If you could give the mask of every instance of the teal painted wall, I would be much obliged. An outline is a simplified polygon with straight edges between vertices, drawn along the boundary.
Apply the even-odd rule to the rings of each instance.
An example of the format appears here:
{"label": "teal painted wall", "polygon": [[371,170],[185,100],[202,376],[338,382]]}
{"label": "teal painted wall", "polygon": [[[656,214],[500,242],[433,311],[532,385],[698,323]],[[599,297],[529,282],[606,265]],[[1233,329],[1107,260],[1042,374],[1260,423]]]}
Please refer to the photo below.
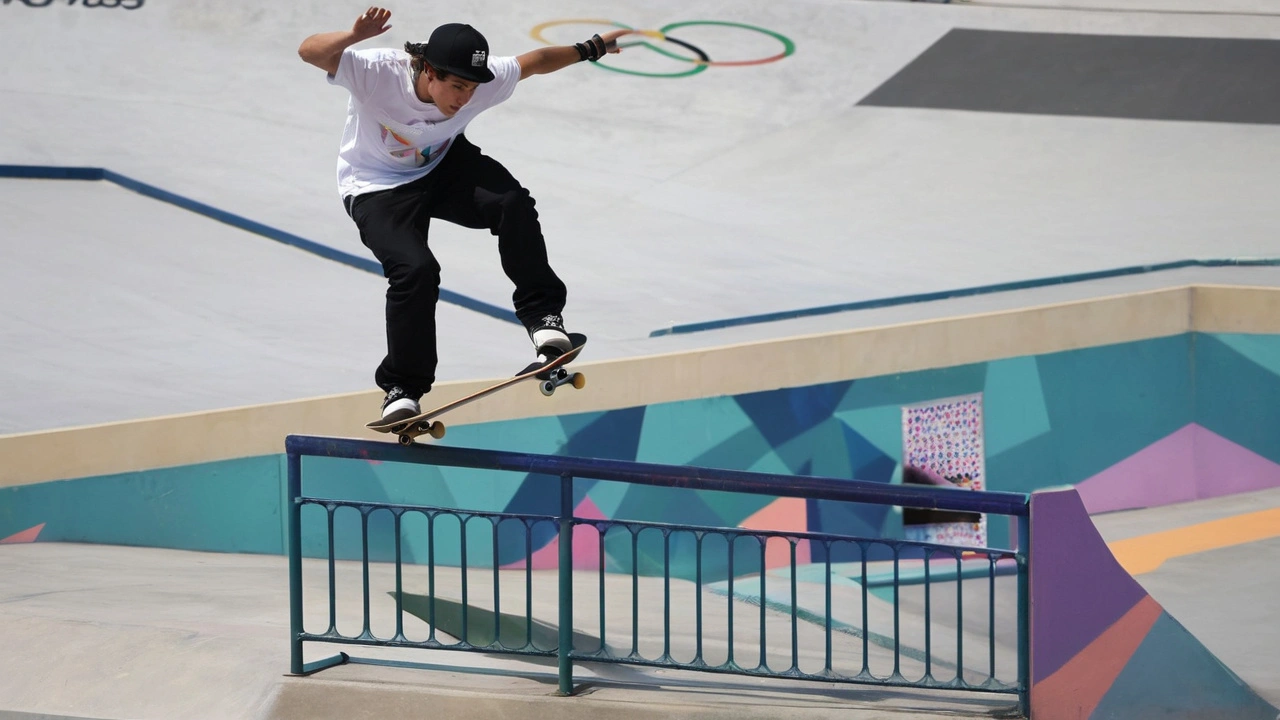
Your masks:
{"label": "teal painted wall", "polygon": [[[1021,491],[1079,483],[1194,422],[1275,463],[1280,458],[1280,335],[1187,335],[782,390],[585,414],[452,427],[445,443],[463,446],[891,482],[900,482],[902,405],[983,392],[988,489]],[[44,523],[39,539],[156,546],[202,550],[281,553],[283,460],[270,456],[127,474],[53,482],[0,490],[0,539]],[[305,493],[316,496],[550,515],[558,510],[557,490],[551,478],[313,458],[304,460]],[[773,499],[580,481],[577,497],[604,517],[708,525],[738,525]],[[901,514],[885,507],[808,502],[792,528],[868,536],[901,537]],[[324,549],[324,524],[309,516],[305,523],[308,553]],[[467,535],[472,552],[491,555],[490,530]],[[988,524],[991,544],[1008,546],[1008,525],[998,520]],[[389,533],[390,514],[372,518],[372,533]],[[547,525],[535,531],[535,549],[550,541],[554,530]],[[518,561],[526,550],[500,548],[500,563]],[[356,557],[359,543],[340,547],[341,555]],[[338,523],[358,522],[355,511]]]}
{"label": "teal painted wall", "polygon": [[284,548],[281,515],[283,488],[281,482],[282,456],[272,455],[156,470],[54,482],[0,489],[0,538],[43,523],[39,541],[81,542],[254,553],[282,553]]}

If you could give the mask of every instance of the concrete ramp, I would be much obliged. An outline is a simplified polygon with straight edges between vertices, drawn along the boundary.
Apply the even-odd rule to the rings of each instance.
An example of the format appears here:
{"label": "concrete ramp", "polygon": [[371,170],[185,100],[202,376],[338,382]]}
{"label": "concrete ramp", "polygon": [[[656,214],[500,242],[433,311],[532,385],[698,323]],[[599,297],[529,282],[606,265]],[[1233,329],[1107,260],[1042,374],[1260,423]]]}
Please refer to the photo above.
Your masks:
{"label": "concrete ramp", "polygon": [[1031,710],[1036,720],[1160,717],[1175,720],[1274,720],[1280,711],[1260,697],[1171,616],[1116,561],[1092,523],[1076,490],[1036,492],[1032,497],[1031,656]]}
{"label": "concrete ramp", "polygon": [[[390,48],[422,39],[441,21],[467,21],[484,30],[495,54],[516,54],[620,25],[646,32],[620,56],[523,81],[509,102],[473,122],[467,136],[506,165],[534,194],[554,265],[570,288],[567,322],[592,337],[591,359],[634,357],[777,336],[779,323],[752,334],[650,336],[677,326],[1196,258],[1277,256],[1274,168],[1280,165],[1280,126],[1252,121],[1274,102],[1275,74],[1267,69],[1280,28],[1277,17],[1052,10],[870,1],[623,2],[550,8],[506,0],[481,0],[456,9],[412,2],[395,5],[391,31],[364,44]],[[0,232],[13,239],[19,262],[0,264],[0,298],[12,297],[15,311],[0,317],[0,334],[23,342],[0,344],[0,382],[21,389],[20,404],[0,406],[0,432],[17,432],[370,389],[380,352],[382,277],[322,260],[110,188],[71,187],[70,182],[5,180]],[[319,0],[281,4],[244,0],[128,0],[117,4],[13,1],[1,7],[0,44],[21,60],[0,67],[0,164],[102,167],[219,210],[365,259],[371,258],[336,196],[335,159],[348,96],[295,54],[308,34],[349,27],[361,7]],[[449,304],[440,313],[441,381],[506,374],[523,365],[527,346],[519,327]],[[431,234],[446,289],[493,307],[509,308],[511,291],[489,234],[438,223]],[[1203,45],[1213,65],[1183,63],[1197,82],[1181,85],[1169,68],[1147,94],[1126,93],[1125,78],[1099,73],[1070,77],[1061,61],[1102,45],[1132,67]],[[1035,103],[998,104],[1003,84],[986,73],[995,66],[1041,94],[1084,108],[1078,114],[1047,114]],[[981,111],[925,98],[903,82],[946,76],[967,97],[986,99]],[[866,316],[844,312],[815,319],[802,332],[843,330]],[[1094,92],[1147,103],[1126,115],[1084,102]],[[1211,110],[1230,122],[1194,122],[1198,115],[1155,112],[1175,89],[1173,106]],[[54,61],[48,48],[90,52],[102,62]],[[1231,80],[1229,95],[1206,94],[1219,74]],[[1001,53],[983,51],[996,37],[1008,40]],[[1273,267],[1260,282],[1280,282]]]}

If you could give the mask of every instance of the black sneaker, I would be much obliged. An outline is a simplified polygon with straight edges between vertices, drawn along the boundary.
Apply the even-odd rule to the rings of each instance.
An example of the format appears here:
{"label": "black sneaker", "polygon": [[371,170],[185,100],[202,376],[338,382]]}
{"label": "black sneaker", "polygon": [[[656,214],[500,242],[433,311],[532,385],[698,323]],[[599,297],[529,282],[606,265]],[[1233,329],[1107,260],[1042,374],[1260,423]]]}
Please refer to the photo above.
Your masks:
{"label": "black sneaker", "polygon": [[382,421],[392,422],[416,416],[421,413],[418,399],[420,395],[415,397],[399,386],[394,386],[387,393],[382,405]]}
{"label": "black sneaker", "polygon": [[529,327],[529,334],[537,354],[541,356],[548,361],[572,349],[572,343],[565,330],[562,316],[558,314],[548,314]]}

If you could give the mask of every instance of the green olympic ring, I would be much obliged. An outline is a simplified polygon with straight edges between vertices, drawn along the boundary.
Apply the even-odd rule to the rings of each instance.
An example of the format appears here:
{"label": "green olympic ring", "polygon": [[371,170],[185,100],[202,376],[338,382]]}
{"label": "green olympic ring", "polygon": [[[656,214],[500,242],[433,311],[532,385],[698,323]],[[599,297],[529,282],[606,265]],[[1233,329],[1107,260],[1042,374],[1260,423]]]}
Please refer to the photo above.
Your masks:
{"label": "green olympic ring", "polygon": [[[692,63],[694,67],[683,71],[667,73],[658,73],[624,69],[601,63],[594,63],[599,67],[610,71],[637,76],[664,78],[688,77],[704,71],[711,66],[734,67],[758,65],[781,60],[795,52],[795,44],[784,35],[761,27],[742,23],[723,21],[687,21],[671,23],[656,30],[639,30],[618,22],[604,19],[567,19],[546,22],[535,26],[530,33],[533,38],[545,44],[554,44],[543,37],[543,31],[549,27],[572,24],[600,24],[613,26],[644,37],[676,45],[695,55],[690,57],[665,49],[645,40],[628,43],[620,43],[620,47],[630,47],[643,46],[661,55],[682,62]],[[701,49],[687,42],[668,36],[668,32],[675,29],[694,26],[713,26],[737,28],[766,35],[780,42],[783,51],[773,56],[737,61],[714,61]]]}

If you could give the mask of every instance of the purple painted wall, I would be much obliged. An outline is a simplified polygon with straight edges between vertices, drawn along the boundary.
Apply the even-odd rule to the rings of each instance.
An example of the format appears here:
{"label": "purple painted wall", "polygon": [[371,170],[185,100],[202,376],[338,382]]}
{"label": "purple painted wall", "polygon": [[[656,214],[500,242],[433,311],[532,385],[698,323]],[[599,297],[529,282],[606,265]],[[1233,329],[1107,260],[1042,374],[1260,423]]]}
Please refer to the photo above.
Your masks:
{"label": "purple painted wall", "polygon": [[1076,488],[1090,513],[1149,507],[1222,496],[1280,486],[1280,465],[1195,423],[1191,423],[1099,473],[1077,484]]}

